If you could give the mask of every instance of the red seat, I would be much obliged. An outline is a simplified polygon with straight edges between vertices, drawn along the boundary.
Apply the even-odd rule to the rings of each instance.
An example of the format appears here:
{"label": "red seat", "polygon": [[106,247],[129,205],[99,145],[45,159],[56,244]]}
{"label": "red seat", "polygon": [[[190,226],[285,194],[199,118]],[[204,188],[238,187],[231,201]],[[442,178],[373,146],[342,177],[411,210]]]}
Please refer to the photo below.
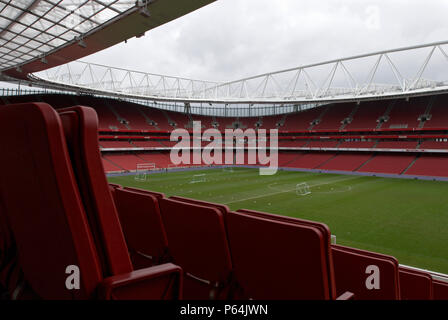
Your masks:
{"label": "red seat", "polygon": [[[10,170],[0,170],[0,195],[2,228],[7,228],[15,241],[7,243],[7,250],[14,264],[11,274],[18,274],[15,280],[7,279],[8,294],[9,298],[76,299],[103,298],[107,299],[120,298],[171,298],[176,296],[182,284],[181,269],[173,265],[165,265],[158,269],[150,268],[135,272],[128,266],[129,258],[115,261],[116,257],[126,257],[121,251],[120,234],[111,233],[117,228],[112,226],[104,231],[111,231],[108,236],[94,237],[92,233],[97,232],[92,227],[88,218],[91,208],[87,198],[81,196],[78,187],[80,169],[73,170],[72,162],[82,163],[82,152],[74,154],[71,144],[72,158],[71,160],[60,116],[49,105],[40,103],[3,106],[0,110],[0,118],[6,122],[0,128],[0,144],[3,149],[0,164]],[[73,290],[66,289],[67,276],[66,271],[69,266],[78,267],[80,272],[80,288]],[[72,137],[91,139],[90,135],[76,135],[77,129],[86,124],[92,125],[91,132],[97,130],[96,114],[93,122],[81,117],[81,122],[70,122]],[[113,242],[99,246],[96,239],[107,239]],[[165,290],[159,290],[151,285],[165,283]],[[2,269],[9,261],[2,258],[0,265]],[[109,198],[103,199],[112,201],[107,185],[105,185]],[[92,141],[92,146],[98,148],[97,139]],[[105,248],[118,251],[111,254]],[[113,211],[109,222],[113,223]]]}
{"label": "red seat", "polygon": [[165,195],[163,193],[152,191],[142,189],[138,188],[130,187],[125,187],[124,189],[145,194],[148,194],[153,196],[159,199],[165,198]]}
{"label": "red seat", "polygon": [[168,242],[165,230],[163,225],[158,203],[156,198],[150,194],[145,194],[126,189],[115,189],[116,202],[121,224],[123,229],[133,265],[137,269],[159,264],[167,261],[168,253]]}
{"label": "red seat", "polygon": [[327,266],[328,274],[328,282],[330,287],[331,297],[332,299],[336,298],[336,289],[334,273],[333,266],[333,262],[331,246],[331,233],[327,225],[318,222],[278,215],[250,210],[245,209],[241,209],[236,212],[239,212],[277,221],[281,221],[296,224],[310,226],[319,229],[325,239],[324,244],[325,254],[325,258]]}
{"label": "red seat", "polygon": [[218,210],[222,213],[224,220],[225,226],[228,212],[230,211],[228,207],[228,206],[222,204],[218,204],[200,200],[192,199],[176,196],[171,196],[170,199],[183,202],[200,205],[203,206],[214,208]]}
{"label": "red seat", "polygon": [[402,300],[433,300],[433,291],[432,276],[428,273],[404,267],[400,266],[399,268],[400,286],[400,294]]}
{"label": "red seat", "polygon": [[319,228],[279,220],[267,219],[243,212],[229,212],[227,219],[228,234],[234,268],[234,272],[236,280],[241,289],[240,298],[249,298],[258,300],[269,299],[282,299],[286,300],[305,299],[329,299],[333,298],[328,281],[327,258],[325,252],[325,245],[326,239]]}
{"label": "red seat", "polygon": [[440,280],[433,279],[433,296],[434,300],[448,300],[448,282]]}
{"label": "red seat", "polygon": [[[103,275],[118,276],[124,275],[126,282],[107,283],[113,287],[113,289],[102,287],[114,297],[118,294],[123,295],[123,288],[115,288],[116,285],[120,286],[124,283],[128,283],[129,279],[126,275],[134,270],[133,269],[121,226],[116,209],[104,171],[98,144],[98,120],[94,110],[86,107],[73,107],[58,110],[61,118],[74,170],[86,211],[87,216],[97,247],[100,248]],[[154,269],[150,268],[139,270],[137,274],[142,277],[143,287],[147,290],[137,289],[128,293],[133,293],[139,298],[150,298],[155,297],[159,299],[180,297],[182,284],[181,269],[171,264],[166,264]],[[158,285],[151,288],[147,286],[155,281]],[[159,278],[154,274],[155,270],[161,273]],[[145,274],[152,275],[149,279]]]}
{"label": "red seat", "polygon": [[220,211],[214,208],[167,199],[160,199],[159,203],[163,221],[168,237],[169,251],[174,263],[180,265],[184,271],[185,278],[184,285],[184,299],[217,299],[226,298],[230,283],[232,268],[223,215]]}
{"label": "red seat", "polygon": [[[337,294],[341,294],[346,291],[353,292],[356,300],[396,300],[400,299],[399,279],[398,268],[398,261],[393,257],[358,249],[337,245],[332,245],[333,258],[336,282]],[[378,271],[379,287],[366,286],[368,281],[370,283],[376,279],[368,278]],[[371,269],[372,265],[376,269]]]}
{"label": "red seat", "polygon": [[[96,287],[101,280],[100,264],[86,218],[67,150],[60,120],[56,112],[48,105],[40,103],[4,106],[0,110],[0,117],[5,122],[0,128],[0,144],[2,148],[1,166],[9,169],[0,171],[0,194],[5,221],[15,240],[7,249],[18,251],[10,253],[15,255],[15,269],[21,273],[26,282],[8,283],[9,298],[18,298],[31,292],[37,297],[48,299],[75,299],[92,297]],[[70,265],[77,265],[82,273],[80,290],[68,291],[64,285],[66,279],[65,268]]]}

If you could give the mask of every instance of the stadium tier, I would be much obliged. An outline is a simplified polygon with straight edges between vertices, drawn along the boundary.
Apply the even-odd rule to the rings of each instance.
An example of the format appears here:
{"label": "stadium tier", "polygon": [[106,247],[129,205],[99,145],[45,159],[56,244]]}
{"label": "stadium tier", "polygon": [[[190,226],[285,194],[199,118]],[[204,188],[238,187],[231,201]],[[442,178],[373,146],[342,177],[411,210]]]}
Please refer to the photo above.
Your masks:
{"label": "stadium tier", "polygon": [[[448,283],[435,278],[428,272],[401,266],[395,257],[331,243],[331,232],[326,224],[252,210],[231,211],[226,205],[180,197],[166,197],[160,193],[108,184],[104,170],[133,170],[139,162],[150,162],[161,168],[170,165],[168,154],[160,152],[125,154],[106,153],[100,157],[97,116],[93,108],[77,107],[55,109],[43,102],[1,106],[0,143],[5,150],[0,158],[1,167],[9,169],[0,171],[0,189],[2,193],[0,228],[0,287],[2,295],[22,299],[178,299],[197,300],[222,299],[245,300],[290,299],[347,300],[448,299]],[[280,154],[280,163],[287,167],[355,170],[365,162],[362,171],[402,173],[416,156],[399,154],[378,155],[322,152],[285,152]],[[74,292],[64,289],[66,265],[74,265],[82,273],[80,289]],[[446,157],[420,156],[413,174],[426,174],[422,169],[427,167],[440,168]],[[26,131],[16,124],[19,120],[28,125]],[[25,193],[28,201],[22,200]]]}
{"label": "stadium tier", "polygon": [[[138,163],[145,162],[155,163],[158,169],[174,166],[169,160],[169,151],[177,143],[169,140],[169,134],[174,128],[192,129],[192,121],[201,121],[203,130],[215,127],[220,130],[232,128],[253,129],[259,128],[270,129],[279,128],[279,166],[291,168],[316,169],[371,173],[403,174],[420,176],[443,177],[447,176],[441,169],[446,160],[443,153],[448,151],[448,114],[444,110],[444,106],[448,101],[448,95],[440,95],[406,99],[334,104],[324,105],[299,112],[279,115],[252,117],[224,117],[187,114],[159,109],[156,104],[151,108],[134,103],[107,98],[83,96],[48,94],[26,96],[11,96],[2,98],[3,103],[34,101],[50,102],[56,109],[73,105],[86,105],[95,109],[99,119],[100,143],[106,165],[106,172],[133,171]],[[153,162],[143,149],[148,150],[157,149]],[[439,165],[426,167],[431,158]],[[208,145],[209,141],[201,141],[202,148]],[[295,149],[297,153],[284,152]]]}

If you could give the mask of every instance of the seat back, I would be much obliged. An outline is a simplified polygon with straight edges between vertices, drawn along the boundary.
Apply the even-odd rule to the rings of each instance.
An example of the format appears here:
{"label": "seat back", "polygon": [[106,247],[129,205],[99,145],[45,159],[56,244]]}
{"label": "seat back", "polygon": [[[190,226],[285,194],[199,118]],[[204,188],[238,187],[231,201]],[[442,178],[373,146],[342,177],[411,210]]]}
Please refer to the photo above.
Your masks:
{"label": "seat back", "polygon": [[222,204],[218,204],[206,201],[199,200],[193,199],[177,196],[171,196],[170,199],[183,202],[201,205],[203,206],[216,208],[217,209],[223,214],[224,219],[225,219],[227,214],[230,210],[229,210],[228,206]]}
{"label": "seat back", "polygon": [[169,251],[174,263],[181,266],[185,273],[184,286],[184,299],[211,299],[222,298],[228,288],[232,269],[232,265],[222,212],[214,208],[167,199],[160,199],[159,203],[163,221],[167,234],[169,246]]}
{"label": "seat back", "polygon": [[96,245],[101,253],[102,269],[105,277],[129,272],[133,270],[116,209],[104,171],[98,144],[98,119],[94,108],[76,106],[58,110],[63,126],[77,182],[79,187],[89,223],[93,233]]}
{"label": "seat back", "polygon": [[139,192],[145,194],[149,194],[159,199],[165,198],[165,195],[163,193],[152,191],[142,189],[138,188],[130,187],[126,187],[123,189],[130,190],[135,192]]}
{"label": "seat back", "polygon": [[[13,291],[9,293],[11,298],[19,298],[25,285],[37,296],[44,299],[73,299],[90,298],[102,277],[97,251],[88,224],[72,168],[60,118],[53,108],[43,103],[27,103],[0,107],[0,117],[2,121],[0,128],[0,144],[2,148],[2,154],[0,158],[0,196],[3,229],[6,225],[15,243],[8,243],[9,249],[16,247],[16,265],[26,283],[8,284]],[[68,290],[65,285],[67,276],[66,267],[76,265],[81,273],[79,290]]]}
{"label": "seat back", "polygon": [[394,257],[358,249],[337,245],[332,245],[337,294],[339,295],[347,291],[354,293],[355,300],[396,300],[400,299],[399,272],[398,274],[399,267],[398,262]]}
{"label": "seat back", "polygon": [[448,300],[448,282],[440,280],[433,279],[433,296],[434,300]]}
{"label": "seat back", "polygon": [[325,224],[313,221],[291,217],[278,215],[262,212],[251,210],[241,209],[236,212],[239,212],[260,217],[266,219],[277,221],[281,221],[301,225],[310,226],[319,229],[323,236],[325,241],[324,243],[326,264],[327,264],[328,278],[328,282],[330,287],[330,291],[331,299],[336,299],[336,289],[335,278],[334,274],[332,253],[331,246],[331,233],[329,227]]}
{"label": "seat back", "polygon": [[433,300],[433,288],[432,279],[431,275],[425,272],[412,269],[400,266],[399,268],[400,286],[400,294],[402,300]]}
{"label": "seat back", "polygon": [[268,219],[241,212],[229,212],[227,222],[229,240],[234,268],[234,272],[236,280],[243,292],[242,298],[260,300],[281,299],[285,300],[306,299],[331,299],[331,293],[328,281],[327,259],[325,251],[325,237],[318,228],[278,220]]}
{"label": "seat back", "polygon": [[168,253],[168,242],[164,226],[163,225],[158,203],[157,198],[151,195],[137,192],[126,189],[119,188],[115,190],[116,203],[121,223],[134,268],[138,269],[158,264],[167,261]]}

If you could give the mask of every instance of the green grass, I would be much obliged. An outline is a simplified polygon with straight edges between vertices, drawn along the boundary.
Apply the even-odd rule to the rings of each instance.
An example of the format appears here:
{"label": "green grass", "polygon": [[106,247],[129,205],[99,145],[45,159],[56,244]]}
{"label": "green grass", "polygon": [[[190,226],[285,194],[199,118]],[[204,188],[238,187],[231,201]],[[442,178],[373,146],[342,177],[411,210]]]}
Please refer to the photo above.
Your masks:
{"label": "green grass", "polygon": [[[260,176],[257,169],[236,168],[233,173],[225,172],[221,169],[176,172],[152,174],[146,182],[136,182],[132,176],[109,177],[110,182],[162,192],[168,196],[176,195],[226,204],[233,210],[245,208],[322,222],[328,225],[332,233],[338,237],[336,243],[396,256],[399,263],[448,274],[448,182],[413,180],[286,171],[280,171],[274,176]],[[304,196],[296,195],[295,186],[301,182],[308,182],[312,194]],[[207,181],[199,183],[190,183],[193,175],[205,173]]]}

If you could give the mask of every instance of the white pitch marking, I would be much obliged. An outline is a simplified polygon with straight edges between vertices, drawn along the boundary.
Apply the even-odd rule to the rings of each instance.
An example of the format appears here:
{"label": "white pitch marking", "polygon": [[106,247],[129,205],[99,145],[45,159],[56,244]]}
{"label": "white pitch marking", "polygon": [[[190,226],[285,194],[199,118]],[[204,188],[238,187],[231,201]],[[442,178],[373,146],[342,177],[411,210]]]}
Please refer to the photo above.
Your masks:
{"label": "white pitch marking", "polygon": [[[278,194],[290,192],[295,191],[295,187],[294,189],[292,189],[281,191],[265,194],[237,200],[232,201],[225,203],[226,205],[238,202],[242,202],[248,200],[256,199],[260,198],[267,197]],[[354,176],[356,177],[351,177],[349,178],[336,180],[330,181],[324,183],[316,184],[310,186],[311,188],[317,186],[329,184],[334,183],[351,180],[357,179],[363,176]]]}

